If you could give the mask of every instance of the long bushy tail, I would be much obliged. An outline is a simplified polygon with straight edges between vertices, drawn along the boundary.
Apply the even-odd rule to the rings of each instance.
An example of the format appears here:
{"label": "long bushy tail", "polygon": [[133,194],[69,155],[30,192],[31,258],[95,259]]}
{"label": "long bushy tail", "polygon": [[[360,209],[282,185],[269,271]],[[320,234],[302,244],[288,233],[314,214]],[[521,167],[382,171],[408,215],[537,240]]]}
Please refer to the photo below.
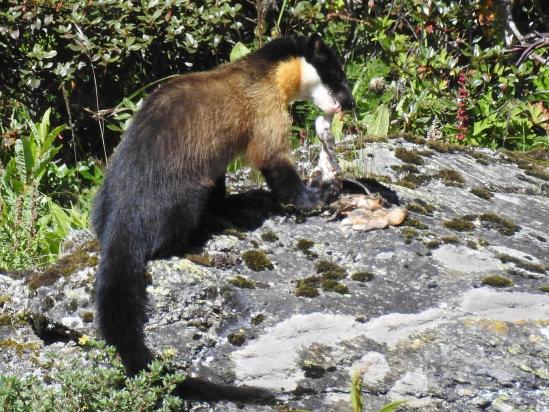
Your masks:
{"label": "long bushy tail", "polygon": [[[139,243],[136,237],[126,232],[116,232],[115,230],[104,235],[102,240],[100,265],[96,277],[96,303],[100,333],[109,345],[113,345],[117,350],[129,375],[134,375],[145,369],[154,357],[145,344],[143,328],[145,322],[146,286],[144,277],[148,252],[146,243]],[[173,393],[187,399],[196,399],[209,401],[226,400],[260,403],[270,403],[275,397],[268,391],[258,388],[219,384],[188,376]]]}
{"label": "long bushy tail", "polygon": [[276,400],[274,393],[265,389],[254,387],[229,385],[216,383],[202,379],[188,376],[182,383],[178,384],[173,394],[186,399],[208,401],[219,401],[224,400],[260,404],[273,404]]}
{"label": "long bushy tail", "polygon": [[146,268],[146,247],[137,243],[134,236],[128,234],[113,231],[102,239],[101,252],[101,258],[96,278],[96,305],[98,317],[98,325],[101,334],[107,343],[116,347],[129,374],[133,375],[146,368],[153,359],[153,355],[145,344],[143,328],[145,322],[146,286],[144,276]]}

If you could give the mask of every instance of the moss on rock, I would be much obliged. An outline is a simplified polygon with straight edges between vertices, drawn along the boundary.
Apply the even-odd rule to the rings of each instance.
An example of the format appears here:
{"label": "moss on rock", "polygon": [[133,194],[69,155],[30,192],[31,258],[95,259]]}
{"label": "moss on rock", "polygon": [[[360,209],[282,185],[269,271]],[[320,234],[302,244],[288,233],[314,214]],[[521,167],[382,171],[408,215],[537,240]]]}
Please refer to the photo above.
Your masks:
{"label": "moss on rock", "polygon": [[270,270],[274,269],[274,265],[272,264],[270,260],[264,252],[259,250],[248,250],[242,254],[242,258],[246,265],[251,269],[255,271]]}
{"label": "moss on rock", "polygon": [[323,279],[321,282],[322,289],[326,291],[332,291],[341,294],[347,294],[349,293],[349,289],[345,285],[341,283],[336,280],[330,279]]}
{"label": "moss on rock", "polygon": [[0,349],[7,350],[14,350],[18,356],[22,356],[24,352],[31,351],[35,351],[39,349],[39,345],[35,343],[20,342],[15,340],[11,338],[4,339],[0,339]]}
{"label": "moss on rock", "polygon": [[431,176],[424,174],[412,174],[410,173],[405,175],[395,183],[401,186],[406,187],[410,189],[416,189],[420,186],[430,181],[431,180]]}
{"label": "moss on rock", "polygon": [[311,240],[307,239],[299,239],[296,244],[297,249],[298,249],[302,251],[307,251],[311,249],[315,244],[315,242]]}
{"label": "moss on rock", "polygon": [[414,151],[407,150],[403,148],[400,147],[395,149],[395,157],[406,163],[417,165],[422,165],[424,162],[423,158]]}
{"label": "moss on rock", "polygon": [[434,206],[431,205],[420,199],[415,199],[414,201],[410,203],[406,206],[409,211],[420,214],[430,216],[432,215],[434,210],[435,210]]}
{"label": "moss on rock", "polygon": [[262,323],[266,319],[265,315],[260,313],[255,315],[251,318],[251,324],[254,325],[258,325]]}
{"label": "moss on rock", "polygon": [[497,230],[501,234],[507,236],[511,236],[520,230],[520,226],[516,224],[510,219],[495,213],[486,213],[480,215],[479,218],[480,220],[486,227]]}
{"label": "moss on rock", "polygon": [[432,250],[436,249],[441,246],[441,241],[435,239],[425,242],[424,243],[425,247],[430,250]]}
{"label": "moss on rock", "polygon": [[453,169],[442,169],[435,174],[435,177],[441,180],[444,184],[448,186],[463,187],[465,182],[465,180],[461,174],[457,171]]}
{"label": "moss on rock", "polygon": [[238,238],[240,240],[245,240],[247,237],[246,233],[245,233],[240,229],[233,227],[232,228],[228,228],[226,229],[222,232],[224,235],[231,236]]}
{"label": "moss on rock", "polygon": [[461,232],[466,231],[472,231],[475,227],[475,226],[470,220],[465,217],[459,217],[443,222],[443,226],[449,229]]}
{"label": "moss on rock", "polygon": [[81,313],[81,317],[84,323],[92,323],[94,319],[94,313],[90,311],[86,311]]}
{"label": "moss on rock", "polygon": [[362,282],[367,282],[372,281],[374,277],[374,273],[363,271],[359,271],[361,272],[356,272],[351,275],[351,279],[355,281]]}
{"label": "moss on rock", "polygon": [[253,289],[257,288],[255,282],[243,276],[239,275],[238,275],[230,279],[229,278],[229,283],[239,288]]}
{"label": "moss on rock", "polygon": [[261,234],[261,239],[268,242],[274,242],[279,240],[279,238],[274,232],[270,231],[266,231]]}
{"label": "moss on rock", "polygon": [[229,334],[227,338],[228,338],[228,342],[234,346],[241,346],[245,343],[246,339],[246,335],[244,331],[245,330],[239,330]]}
{"label": "moss on rock", "polygon": [[212,258],[206,253],[202,253],[204,254],[192,254],[186,255],[186,259],[198,265],[209,267],[213,266],[213,263]]}
{"label": "moss on rock", "polygon": [[405,239],[405,243],[408,244],[410,244],[411,243],[413,239],[417,238],[419,234],[418,233],[416,229],[409,227],[405,227],[402,229],[402,233]]}
{"label": "moss on rock", "polygon": [[444,236],[440,238],[441,241],[446,244],[459,244],[460,242],[459,238],[456,236],[450,235],[448,236]]}
{"label": "moss on rock", "polygon": [[430,140],[427,142],[427,146],[432,149],[440,153],[451,153],[460,152],[465,150],[464,147],[454,143],[451,143],[438,140]]}
{"label": "moss on rock", "polygon": [[47,286],[52,284],[62,277],[67,277],[80,270],[89,267],[93,267],[97,265],[99,261],[98,255],[99,245],[97,241],[93,240],[82,244],[71,254],[63,256],[51,266],[42,270],[33,273],[25,279],[27,284],[31,289],[36,289],[42,286]]}
{"label": "moss on rock", "polygon": [[408,217],[404,223],[401,225],[412,227],[420,230],[424,230],[428,229],[428,226],[421,221],[417,219],[409,217]]}
{"label": "moss on rock", "polygon": [[321,260],[315,264],[315,268],[316,272],[320,274],[323,279],[344,279],[347,275],[346,270],[342,267],[333,262],[325,260]]}
{"label": "moss on rock", "polygon": [[506,254],[499,254],[498,257],[502,263],[512,263],[521,268],[532,272],[545,273],[547,268],[542,265],[532,262],[525,260]]}
{"label": "moss on rock", "polygon": [[485,187],[481,186],[477,186],[470,189],[470,192],[477,196],[478,197],[486,200],[490,200],[493,196],[492,192],[488,189]]}
{"label": "moss on rock", "polygon": [[411,164],[405,164],[403,165],[393,165],[392,164],[391,169],[398,173],[413,173],[418,174],[420,173],[419,169],[415,166]]}
{"label": "moss on rock", "polygon": [[294,293],[296,296],[312,298],[319,296],[318,288],[322,279],[318,276],[311,276],[297,281],[297,285]]}
{"label": "moss on rock", "polygon": [[492,275],[490,276],[484,277],[482,280],[482,284],[485,285],[499,288],[508,287],[513,285],[513,282],[509,279],[499,275]]}

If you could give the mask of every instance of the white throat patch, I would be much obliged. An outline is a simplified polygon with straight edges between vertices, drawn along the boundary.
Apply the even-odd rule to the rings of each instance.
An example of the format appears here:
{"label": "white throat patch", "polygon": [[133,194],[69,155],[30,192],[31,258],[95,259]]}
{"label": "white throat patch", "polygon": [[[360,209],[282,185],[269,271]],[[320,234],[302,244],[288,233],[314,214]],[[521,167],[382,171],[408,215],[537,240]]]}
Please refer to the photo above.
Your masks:
{"label": "white throat patch", "polygon": [[332,96],[328,87],[322,83],[321,79],[315,67],[307,62],[305,58],[300,58],[301,80],[301,87],[295,100],[305,100],[310,101],[322,110],[325,114],[331,114],[337,112],[341,109],[340,105]]}

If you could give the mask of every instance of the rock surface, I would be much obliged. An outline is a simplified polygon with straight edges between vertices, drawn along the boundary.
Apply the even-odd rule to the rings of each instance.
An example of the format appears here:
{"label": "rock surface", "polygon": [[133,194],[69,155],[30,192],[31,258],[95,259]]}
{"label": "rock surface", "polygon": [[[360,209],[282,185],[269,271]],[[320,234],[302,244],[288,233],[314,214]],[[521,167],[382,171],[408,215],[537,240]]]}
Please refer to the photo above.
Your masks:
{"label": "rock surface", "polygon": [[[300,216],[277,209],[267,193],[256,192],[235,196],[224,217],[210,217],[203,236],[189,259],[178,257],[150,262],[149,319],[146,328],[148,344],[156,349],[172,347],[178,350],[176,360],[189,371],[218,381],[266,387],[278,391],[282,406],[268,406],[190,403],[187,408],[194,411],[282,411],[284,407],[320,411],[350,411],[350,375],[360,369],[364,379],[365,411],[375,411],[391,400],[408,399],[403,409],[469,411],[549,410],[549,300],[547,274],[549,267],[549,182],[533,176],[500,153],[490,151],[441,153],[401,139],[369,144],[344,168],[396,183],[384,183],[385,198],[408,207],[411,213],[403,226],[368,232],[355,231],[323,216]],[[0,274],[0,335],[1,351],[0,374],[41,375],[40,359],[48,352],[77,357],[80,350],[73,340],[81,334],[93,335],[93,268],[85,268],[31,290],[25,280]],[[410,168],[401,151],[417,151],[422,161]],[[273,266],[261,262],[250,250],[263,252]],[[470,191],[480,186],[492,193],[482,198]],[[338,264],[331,272],[323,270],[323,260]],[[295,296],[301,284],[311,295]],[[547,170],[543,159],[537,167]]]}

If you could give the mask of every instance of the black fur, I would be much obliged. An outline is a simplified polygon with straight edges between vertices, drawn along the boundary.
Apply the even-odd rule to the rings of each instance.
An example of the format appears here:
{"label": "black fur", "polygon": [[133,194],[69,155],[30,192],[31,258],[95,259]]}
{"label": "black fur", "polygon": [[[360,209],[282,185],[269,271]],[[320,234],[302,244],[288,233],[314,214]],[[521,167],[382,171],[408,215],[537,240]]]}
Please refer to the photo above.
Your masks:
{"label": "black fur", "polygon": [[[215,210],[223,201],[225,194],[224,176],[218,172],[229,160],[227,154],[216,154],[207,162],[197,161],[190,151],[194,145],[208,145],[208,135],[196,140],[181,121],[200,122],[201,110],[218,110],[211,101],[199,102],[182,87],[176,100],[171,100],[170,87],[180,87],[172,82],[159,87],[145,101],[111,160],[104,182],[95,199],[91,222],[101,245],[101,257],[96,279],[96,294],[97,318],[99,329],[107,343],[116,347],[129,374],[135,374],[146,368],[154,356],[145,344],[143,326],[145,321],[146,289],[144,274],[148,259],[168,255],[185,247],[207,208]],[[302,56],[313,59],[314,67],[323,67],[323,78],[334,74],[326,71],[334,64],[339,64],[335,56],[316,35],[308,39],[293,37],[276,40],[245,58],[244,63],[257,69],[257,76],[261,76],[274,61],[284,60],[291,56]],[[308,209],[318,203],[318,195],[303,184],[292,165],[282,160],[276,160],[262,170],[270,187],[281,200],[294,203],[298,207]],[[239,397],[248,400],[259,394],[244,388],[230,392],[227,387],[209,383],[200,391],[202,381],[189,379],[182,391],[189,389],[195,392],[193,396],[208,399],[231,398]],[[338,83],[333,85],[335,93],[344,93],[348,88],[339,78]],[[211,179],[216,184],[214,189],[203,182],[203,178]],[[343,98],[342,106],[349,104],[350,94]],[[219,149],[231,154],[235,149],[230,147]],[[322,53],[326,54],[325,58],[315,60]],[[232,108],[221,108],[230,113]],[[184,138],[177,138],[183,132]]]}
{"label": "black fur", "polygon": [[307,40],[306,53],[306,60],[315,67],[323,83],[328,86],[336,99],[340,103],[343,110],[348,110],[354,108],[355,104],[348,82],[344,73],[341,69],[342,64],[336,53],[324,43],[320,37],[313,35]]}
{"label": "black fur", "polygon": [[315,207],[319,202],[319,192],[312,188],[307,188],[300,179],[294,167],[288,161],[272,162],[268,167],[261,170],[268,185],[278,199],[284,203],[293,203],[298,209],[309,210]]}

